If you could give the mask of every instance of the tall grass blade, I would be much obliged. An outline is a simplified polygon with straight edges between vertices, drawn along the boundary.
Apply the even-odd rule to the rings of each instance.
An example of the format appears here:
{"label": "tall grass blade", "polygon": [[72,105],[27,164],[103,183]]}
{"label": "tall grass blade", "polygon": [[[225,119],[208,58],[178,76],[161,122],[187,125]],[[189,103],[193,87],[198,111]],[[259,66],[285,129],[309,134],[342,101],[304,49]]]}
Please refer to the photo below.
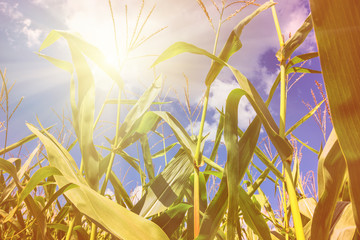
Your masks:
{"label": "tall grass blade", "polygon": [[358,140],[360,136],[359,121],[360,123],[360,84],[359,86],[360,73],[359,69],[360,55],[359,41],[360,35],[359,27],[360,17],[358,10],[358,2],[351,0],[334,2],[331,4],[324,0],[315,1],[311,0],[310,5],[319,52],[321,66],[330,107],[333,124],[342,151],[344,155],[348,171],[351,199],[357,230],[360,233],[360,149],[358,145]]}

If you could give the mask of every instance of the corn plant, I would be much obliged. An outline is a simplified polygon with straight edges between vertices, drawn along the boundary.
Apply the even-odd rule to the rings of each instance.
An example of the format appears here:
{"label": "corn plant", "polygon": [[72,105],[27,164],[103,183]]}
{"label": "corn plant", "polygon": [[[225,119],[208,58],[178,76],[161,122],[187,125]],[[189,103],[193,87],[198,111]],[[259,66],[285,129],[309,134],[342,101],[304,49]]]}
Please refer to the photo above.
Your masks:
{"label": "corn plant", "polygon": [[[151,85],[135,100],[126,98],[126,85],[121,76],[122,62],[115,66],[108,64],[103,53],[75,32],[52,30],[39,48],[38,55],[69,73],[73,136],[69,138],[69,144],[63,144],[61,134],[57,137],[42,125],[26,124],[32,134],[12,144],[7,144],[8,123],[21,101],[10,112],[8,102],[10,90],[6,76],[2,71],[1,107],[6,117],[0,121],[0,132],[5,140],[0,153],[0,239],[295,239],[359,239],[359,213],[358,170],[357,123],[359,119],[357,72],[356,68],[359,61],[356,25],[360,20],[353,2],[349,0],[329,5],[324,1],[310,1],[311,13],[292,37],[284,42],[273,0],[261,5],[247,0],[237,11],[225,18],[224,11],[227,7],[241,2],[213,1],[210,6],[214,6],[221,17],[216,30],[206,4],[199,0],[198,3],[215,32],[214,49],[212,53],[190,43],[178,42],[165,49],[152,64],[152,68],[182,53],[189,53],[212,59],[211,65],[204,82],[206,88],[202,105],[200,129],[196,136],[188,133],[181,122],[171,113],[160,109],[167,102],[156,100],[161,92],[163,80],[161,75],[156,75]],[[251,81],[227,61],[242,48],[241,36],[243,29],[258,15],[271,9],[281,47],[276,55],[279,61],[280,71],[271,88],[266,101],[262,99]],[[318,74],[322,72],[303,67],[304,62],[319,56],[327,94],[291,127],[286,128],[287,80],[289,73]],[[219,123],[210,156],[206,157],[204,130],[208,102],[212,84],[224,67],[230,70],[239,86],[231,91],[220,113]],[[317,113],[324,103],[329,110],[334,128],[322,149],[313,149],[294,135],[293,131]],[[318,199],[306,196],[300,170],[301,148],[297,148],[295,140],[318,155]],[[94,76],[89,61],[96,65],[112,79],[117,89],[117,99],[106,98],[98,112],[94,109],[96,100]],[[115,160],[127,162],[136,173],[141,181],[142,193],[139,202],[133,202],[115,169]],[[115,103],[116,116],[113,133],[106,137],[107,146],[97,146],[94,133],[104,109]],[[243,19],[234,27],[220,53],[216,54],[221,25],[248,6],[255,7],[254,11]],[[238,105],[242,97],[246,97],[257,114],[244,132],[238,126]],[[67,41],[72,61],[66,61],[42,54],[44,50],[60,39]],[[291,56],[303,42],[314,26],[319,52]],[[281,214],[271,206],[262,184],[266,181],[273,182],[281,202]],[[134,31],[127,45],[128,53],[144,43],[139,36],[152,11],[147,16],[143,26],[137,26],[143,10],[143,1]],[[275,94],[276,87],[280,87],[280,121],[278,126],[268,108]],[[37,138],[42,142],[25,157],[12,158],[10,154]],[[217,164],[215,160],[223,135],[227,154],[224,168]],[[150,146],[153,142],[152,133],[161,138],[164,148],[153,154]],[[213,198],[209,198],[210,190],[206,187],[211,176],[220,183]],[[165,155],[165,168],[160,172],[155,174],[154,159]],[[258,145],[262,125],[268,138],[265,152]],[[140,144],[142,156],[132,156],[126,148]],[[164,124],[172,131],[174,141],[166,146]],[[111,1],[109,5],[114,27],[114,39],[117,44],[117,36]],[[267,167],[263,170],[252,160],[256,157]],[[78,145],[81,155],[72,155],[70,151]],[[106,195],[106,189],[111,185],[115,196]],[[279,170],[275,162],[281,160],[283,171]],[[252,168],[261,173],[256,179],[252,172]],[[188,100],[187,105],[191,122],[191,105]],[[276,154],[271,154],[271,145],[275,146]],[[168,154],[171,149],[175,150],[175,154]],[[172,156],[168,162],[166,155]]]}

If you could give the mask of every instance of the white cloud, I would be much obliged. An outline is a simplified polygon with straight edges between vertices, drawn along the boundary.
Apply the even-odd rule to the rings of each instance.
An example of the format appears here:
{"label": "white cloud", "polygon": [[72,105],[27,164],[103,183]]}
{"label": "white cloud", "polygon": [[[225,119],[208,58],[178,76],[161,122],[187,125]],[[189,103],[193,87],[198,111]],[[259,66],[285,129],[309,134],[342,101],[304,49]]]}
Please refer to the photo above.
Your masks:
{"label": "white cloud", "polygon": [[[223,108],[225,112],[226,101],[229,94],[233,89],[239,88],[238,83],[233,81],[231,82],[226,82],[216,79],[212,85],[208,103],[208,114],[207,119],[204,126],[204,135],[210,133],[207,140],[214,141],[217,127],[220,116],[220,114],[217,109],[221,110]],[[246,129],[250,123],[252,119],[257,115],[248,100],[243,96],[240,101],[238,107],[238,126],[242,129]],[[199,132],[200,126],[200,119],[192,127],[193,132],[196,134]],[[191,126],[187,126],[187,131],[191,131]],[[209,112],[211,112],[211,116]]]}
{"label": "white cloud", "polygon": [[12,19],[13,20],[21,19],[23,16],[23,15],[18,9],[19,4],[17,3],[12,5],[6,2],[0,2],[0,12],[5,15]]}
{"label": "white cloud", "polygon": [[[25,17],[21,11],[20,13],[19,8],[18,10],[19,4],[18,3],[14,4],[10,4],[6,2],[0,2],[0,13],[1,13],[7,17],[7,18],[15,25],[8,29],[14,32],[15,33],[19,33],[25,36],[26,38],[26,43],[29,48],[36,46],[40,44],[40,38],[43,32],[41,29],[35,28],[32,25],[32,21],[28,18]],[[11,39],[11,42],[13,42],[13,39]]]}

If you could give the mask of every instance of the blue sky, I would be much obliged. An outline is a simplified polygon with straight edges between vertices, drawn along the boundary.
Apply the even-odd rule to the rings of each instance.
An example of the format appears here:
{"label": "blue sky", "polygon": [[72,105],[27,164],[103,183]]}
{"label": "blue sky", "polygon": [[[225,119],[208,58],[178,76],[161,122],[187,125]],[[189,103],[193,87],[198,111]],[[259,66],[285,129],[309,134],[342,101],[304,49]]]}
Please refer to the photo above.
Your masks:
{"label": "blue sky", "polygon": [[[60,122],[54,112],[60,113],[64,110],[67,116],[71,116],[69,100],[69,75],[36,55],[41,43],[52,29],[69,30],[78,32],[87,40],[102,50],[110,62],[116,60],[115,48],[110,11],[107,1],[93,0],[62,1],[58,0],[44,0],[8,1],[0,0],[0,67],[2,71],[7,67],[7,77],[10,82],[16,81],[10,100],[12,108],[23,95],[24,100],[15,114],[9,128],[9,144],[29,134],[24,122],[36,123],[36,115],[46,127]],[[133,97],[142,92],[153,80],[153,71],[149,67],[156,57],[169,46],[177,41],[185,41],[201,47],[211,52],[214,44],[215,35],[204,13],[195,0],[172,1],[162,0],[149,0],[145,2],[141,22],[155,4],[156,6],[139,39],[159,30],[164,29],[129,54],[121,74],[125,81],[127,89],[135,95],[128,93],[128,97]],[[277,60],[274,55],[278,49],[278,42],[270,9],[259,15],[245,28],[241,37],[243,48],[230,59],[230,63],[241,71],[256,87],[264,100],[278,72]],[[178,102],[175,91],[181,103],[185,104],[183,90],[186,85],[183,73],[189,78],[189,93],[191,105],[194,109],[202,97],[205,87],[204,80],[210,65],[210,60],[204,57],[185,54],[168,61],[156,68],[156,74],[162,73],[165,79],[163,94],[175,103],[165,108],[179,119],[188,130],[192,130],[197,134],[199,124],[195,120],[193,127],[189,124]],[[308,102],[314,106],[310,89],[314,90],[315,95],[320,99],[314,80],[322,82],[321,75],[306,75],[289,90],[288,101],[287,124],[288,128],[309,111],[301,101]],[[215,133],[219,115],[215,109],[223,107],[229,92],[238,85],[229,71],[223,70],[213,85],[209,101],[209,109],[205,131],[210,133],[209,140],[212,140]],[[309,13],[307,1],[291,0],[278,0],[277,10],[282,31],[286,39],[298,29]],[[134,28],[142,1],[113,1],[113,5],[120,49],[121,60],[125,59],[126,34],[125,21],[125,3],[128,10],[129,39]],[[319,149],[323,136],[315,121],[311,118],[293,133],[316,149]],[[217,49],[217,54],[221,49],[233,27],[245,16],[255,9],[255,6],[250,6],[223,24]],[[239,109],[239,127],[245,129],[255,114],[248,102],[242,100]],[[68,49],[64,41],[60,41],[44,52],[49,55],[61,59],[69,59]],[[109,80],[96,68],[94,74],[96,79],[97,93],[101,100],[110,85]],[[303,147],[302,171],[316,170],[317,156]],[[316,45],[313,33],[307,39],[294,55],[316,51]],[[217,27],[218,13],[210,1],[204,1],[213,23]],[[269,109],[278,122],[279,102],[278,91]],[[320,70],[318,60],[314,59],[306,66]],[[109,108],[104,119],[114,120],[115,115]],[[235,5],[225,12],[225,18],[241,6]],[[331,131],[329,122],[327,132]],[[227,159],[224,155],[218,159]],[[224,153],[225,145],[220,152]],[[265,3],[260,0],[256,3]],[[104,142],[103,137],[99,142]],[[260,138],[265,136],[263,132]]]}

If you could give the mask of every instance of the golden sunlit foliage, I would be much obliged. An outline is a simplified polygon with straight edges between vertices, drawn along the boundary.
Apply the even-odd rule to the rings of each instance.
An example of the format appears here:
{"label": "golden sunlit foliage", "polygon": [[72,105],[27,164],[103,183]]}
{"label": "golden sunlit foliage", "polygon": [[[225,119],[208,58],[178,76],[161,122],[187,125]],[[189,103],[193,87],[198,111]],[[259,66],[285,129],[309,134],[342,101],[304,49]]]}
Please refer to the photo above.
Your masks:
{"label": "golden sunlit foliage", "polygon": [[[358,65],[360,58],[358,41],[360,16],[353,0],[347,0],[329,5],[325,0],[310,0],[311,13],[294,35],[284,43],[273,0],[260,5],[254,1],[212,1],[208,3],[198,0],[199,5],[215,32],[214,49],[211,53],[201,47],[185,42],[175,42],[159,55],[151,66],[154,72],[152,84],[136,99],[128,99],[126,82],[121,75],[120,51],[117,45],[117,65],[112,65],[100,50],[74,32],[53,30],[43,42],[37,55],[70,74],[70,97],[73,134],[65,145],[63,134],[56,135],[51,127],[42,127],[40,118],[38,128],[34,124],[25,124],[32,134],[12,144],[8,143],[8,124],[22,99],[16,104],[14,109],[8,109],[12,88],[6,76],[6,70],[1,71],[2,85],[0,95],[1,112],[0,135],[4,140],[0,150],[0,239],[234,239],[358,239],[360,226],[360,176],[360,149],[358,145],[360,116],[360,91]],[[264,102],[253,82],[227,61],[242,48],[241,35],[243,30],[257,16],[271,9],[280,44],[277,55],[280,70]],[[185,88],[186,116],[191,121],[196,114],[201,119],[199,131],[191,136],[184,125],[170,112],[162,110],[161,105],[174,103],[159,100],[165,79],[155,71],[158,66],[182,53],[191,53],[193,57],[209,58],[212,62],[203,84],[206,89],[201,105],[193,110],[189,100],[189,91]],[[319,74],[319,71],[303,67],[304,63],[319,56],[326,90],[317,83],[322,99],[318,102],[314,96],[315,107],[308,104],[309,112],[290,127],[286,127],[287,97],[291,74]],[[213,145],[209,151],[203,151],[207,136],[203,134],[210,93],[215,79],[224,68],[230,70],[239,87],[231,91],[224,103],[225,110],[218,109],[220,115]],[[317,150],[298,139],[292,132],[312,116],[316,117],[325,138],[326,114],[330,115],[334,127],[324,146]],[[301,150],[303,146],[318,154],[318,190],[313,190],[313,196],[307,196],[305,188],[309,187],[300,170]],[[95,65],[113,81],[117,99],[106,98],[101,104],[100,110],[96,110],[95,77],[91,68]],[[126,161],[141,181],[141,190],[129,193],[115,168],[115,159]],[[94,134],[104,109],[115,105],[116,118],[111,122],[113,133],[105,136],[106,144],[97,145]],[[249,5],[256,9],[234,27],[218,55],[216,51],[222,25]],[[142,26],[139,21],[145,9],[142,0],[134,32],[126,46],[131,51],[143,44],[164,28],[142,38],[142,30],[154,8],[146,16]],[[239,101],[246,97],[257,114],[244,132],[239,127]],[[44,55],[43,50],[64,39],[70,51],[71,62]],[[319,51],[291,56],[304,41],[314,27]],[[265,181],[274,185],[281,203],[279,211],[274,210],[265,194],[263,185]],[[280,90],[279,127],[269,107],[278,86]],[[227,156],[224,168],[216,161],[223,136]],[[155,173],[155,158],[164,157],[164,169]],[[160,150],[152,154],[153,138],[164,144]],[[218,29],[208,7],[213,7],[219,15]],[[224,10],[233,5],[239,6],[234,12],[225,17]],[[30,155],[21,156],[21,147],[31,146]],[[112,5],[109,0],[110,13],[113,19],[115,42],[117,37]],[[255,155],[265,166],[262,170],[253,160]],[[258,140],[262,126],[267,136],[264,140]],[[132,147],[137,149],[137,157],[127,151]],[[174,143],[165,144],[169,136],[174,136]],[[71,150],[77,146],[81,154],[72,154]],[[278,170],[277,159],[281,160],[283,171]],[[166,136],[164,126],[168,127],[172,135]],[[40,144],[34,147],[30,143],[38,140]],[[259,171],[258,175],[252,174],[252,169]],[[191,85],[184,73],[187,85]],[[60,133],[67,127],[64,123]],[[265,151],[259,147],[263,142]],[[138,201],[133,200],[139,195]]]}

